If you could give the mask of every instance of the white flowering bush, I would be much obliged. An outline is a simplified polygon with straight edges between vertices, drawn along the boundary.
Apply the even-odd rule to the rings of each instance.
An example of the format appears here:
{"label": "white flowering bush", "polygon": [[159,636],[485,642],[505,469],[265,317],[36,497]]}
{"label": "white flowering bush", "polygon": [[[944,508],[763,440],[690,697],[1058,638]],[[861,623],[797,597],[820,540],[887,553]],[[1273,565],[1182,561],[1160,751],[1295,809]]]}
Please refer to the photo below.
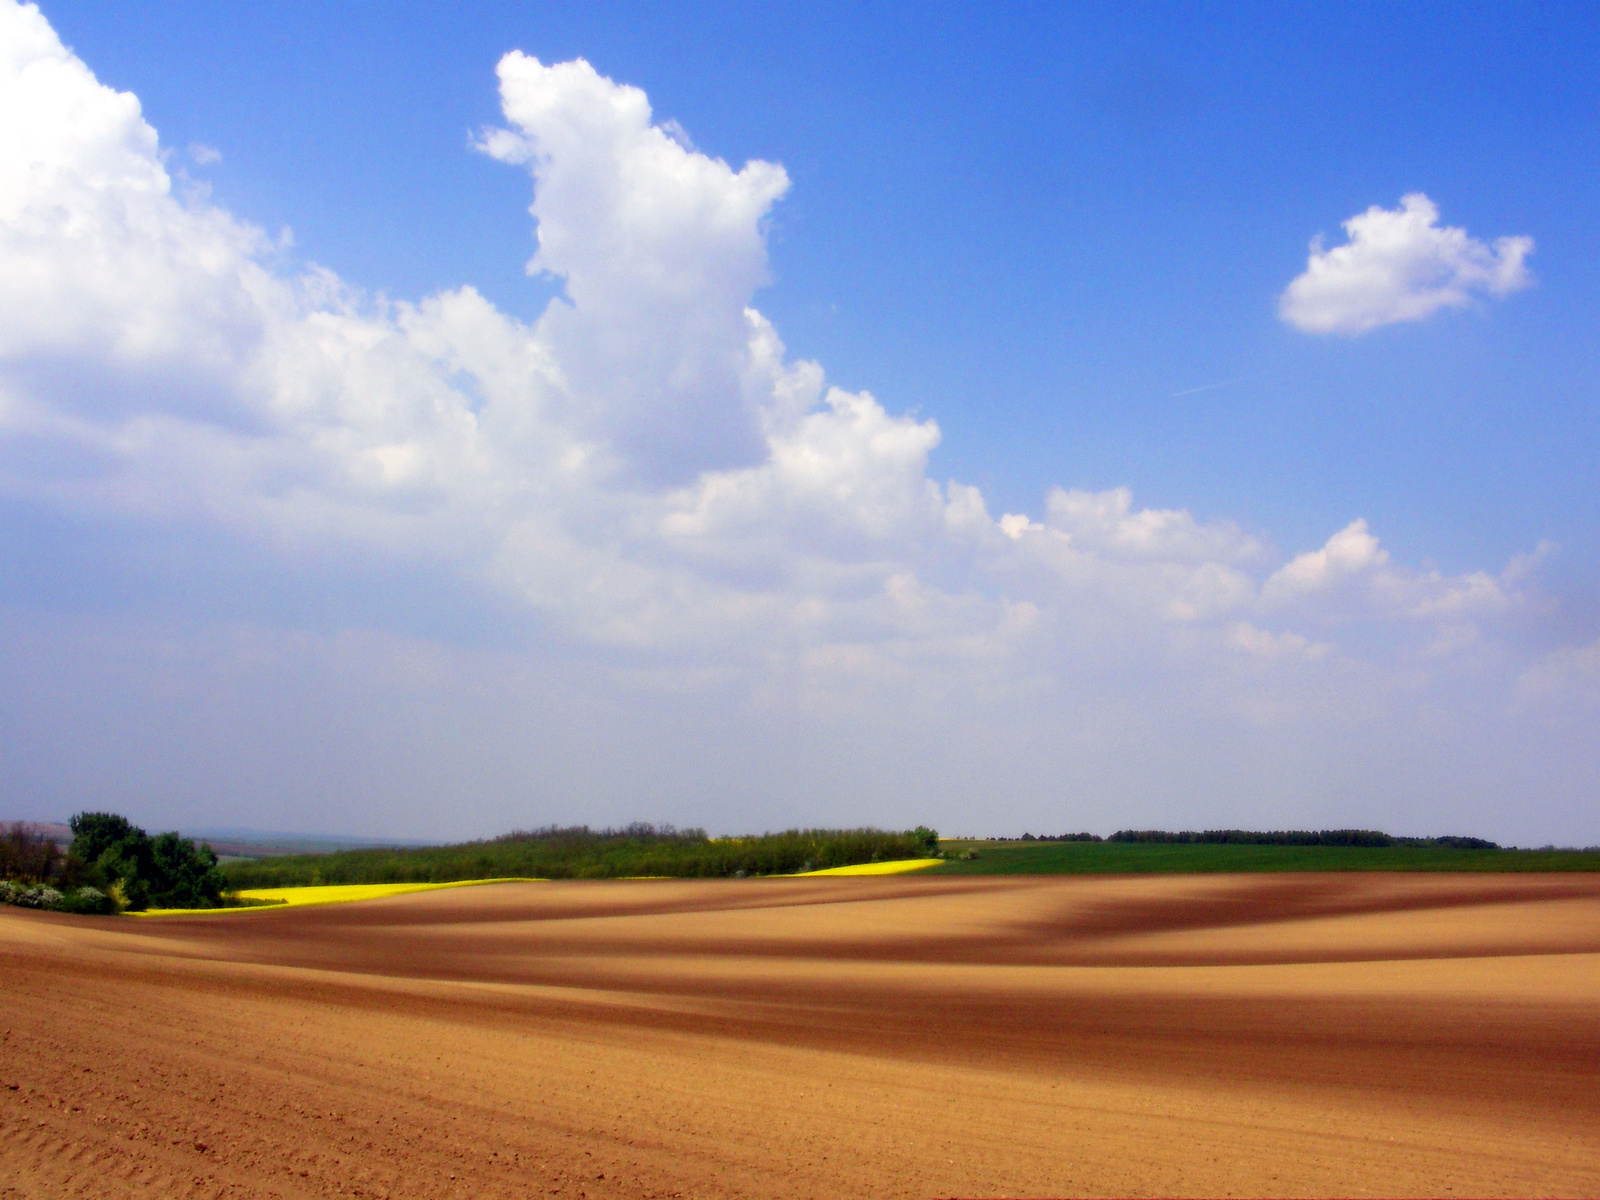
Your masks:
{"label": "white flowering bush", "polygon": [[43,884],[30,885],[0,880],[0,904],[9,904],[14,906],[90,915],[105,915],[119,912],[121,907],[114,897],[95,887],[86,886],[64,892]]}
{"label": "white flowering bush", "polygon": [[0,901],[21,907],[44,909],[56,907],[63,900],[63,893],[46,885],[40,884],[28,886],[11,883],[0,883]]}

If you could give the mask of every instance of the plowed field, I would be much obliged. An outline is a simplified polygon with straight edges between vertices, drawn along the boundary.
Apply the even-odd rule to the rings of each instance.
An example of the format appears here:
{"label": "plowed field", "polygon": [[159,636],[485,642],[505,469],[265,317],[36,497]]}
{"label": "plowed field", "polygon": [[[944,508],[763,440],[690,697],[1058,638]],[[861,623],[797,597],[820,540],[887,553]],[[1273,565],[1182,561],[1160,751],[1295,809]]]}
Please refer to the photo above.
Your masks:
{"label": "plowed field", "polygon": [[1317,875],[926,878],[501,884],[322,907],[141,920],[100,920],[0,909],[0,1197],[336,1196],[427,1197],[1282,1195],[1594,1195],[1600,1192],[1600,876]]}

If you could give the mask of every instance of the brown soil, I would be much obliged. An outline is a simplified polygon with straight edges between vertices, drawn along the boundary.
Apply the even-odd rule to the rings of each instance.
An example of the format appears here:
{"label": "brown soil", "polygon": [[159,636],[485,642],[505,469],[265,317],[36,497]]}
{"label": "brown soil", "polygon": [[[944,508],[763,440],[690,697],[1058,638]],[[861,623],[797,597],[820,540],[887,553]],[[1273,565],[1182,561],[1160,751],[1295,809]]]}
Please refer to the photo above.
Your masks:
{"label": "brown soil", "polygon": [[1600,877],[1315,876],[896,878],[494,885],[318,908],[119,921],[0,910],[0,1197],[420,1197],[1282,1195],[1600,1195]]}

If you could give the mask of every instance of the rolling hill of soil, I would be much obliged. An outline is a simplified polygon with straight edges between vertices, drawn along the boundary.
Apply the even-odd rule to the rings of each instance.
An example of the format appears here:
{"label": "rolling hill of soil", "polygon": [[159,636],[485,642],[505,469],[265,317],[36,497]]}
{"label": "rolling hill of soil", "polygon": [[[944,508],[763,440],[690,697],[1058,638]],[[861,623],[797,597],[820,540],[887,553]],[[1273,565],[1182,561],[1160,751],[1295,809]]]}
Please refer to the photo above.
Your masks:
{"label": "rolling hill of soil", "polygon": [[1600,1192],[1600,877],[1281,874],[1135,877],[910,877],[508,884],[420,893],[371,902],[131,921],[0,910],[0,1196],[459,1197],[1270,1195],[1592,1195]]}

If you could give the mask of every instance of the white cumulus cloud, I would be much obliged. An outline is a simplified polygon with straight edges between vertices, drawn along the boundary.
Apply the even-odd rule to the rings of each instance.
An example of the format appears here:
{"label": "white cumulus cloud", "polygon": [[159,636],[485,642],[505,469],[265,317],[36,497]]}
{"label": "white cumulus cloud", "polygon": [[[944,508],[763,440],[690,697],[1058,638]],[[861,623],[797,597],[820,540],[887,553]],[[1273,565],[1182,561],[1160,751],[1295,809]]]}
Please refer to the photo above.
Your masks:
{"label": "white cumulus cloud", "polygon": [[1443,622],[1505,612],[1519,604],[1530,567],[1528,558],[1515,559],[1498,576],[1479,571],[1450,576],[1435,569],[1419,570],[1396,565],[1363,519],[1358,519],[1331,537],[1321,548],[1298,555],[1266,578],[1259,595],[1262,609],[1296,609],[1308,615],[1375,616],[1393,620],[1430,620]]}
{"label": "white cumulus cloud", "polygon": [[1524,261],[1535,249],[1531,236],[1502,236],[1490,244],[1470,236],[1464,229],[1440,225],[1437,205],[1421,192],[1403,196],[1399,209],[1389,210],[1376,206],[1342,223],[1349,241],[1342,245],[1325,249],[1320,234],[1312,243],[1306,271],[1290,283],[1278,302],[1281,319],[1307,333],[1356,335],[1384,325],[1423,319],[1442,309],[1465,307],[1481,296],[1503,297],[1532,283]]}
{"label": "white cumulus cloud", "polygon": [[769,398],[745,374],[750,334],[743,309],[753,291],[767,281],[767,256],[761,221],[790,184],[782,166],[755,160],[738,170],[693,149],[679,131],[654,124],[645,93],[602,77],[585,60],[549,65],[514,51],[498,64],[503,108],[511,127],[485,132],[480,146],[497,159],[532,166],[539,250],[528,269],[561,276],[572,305],[554,305],[542,321],[549,339],[562,347],[570,415],[655,479],[683,480],[708,467],[749,463],[762,458],[760,409]]}

